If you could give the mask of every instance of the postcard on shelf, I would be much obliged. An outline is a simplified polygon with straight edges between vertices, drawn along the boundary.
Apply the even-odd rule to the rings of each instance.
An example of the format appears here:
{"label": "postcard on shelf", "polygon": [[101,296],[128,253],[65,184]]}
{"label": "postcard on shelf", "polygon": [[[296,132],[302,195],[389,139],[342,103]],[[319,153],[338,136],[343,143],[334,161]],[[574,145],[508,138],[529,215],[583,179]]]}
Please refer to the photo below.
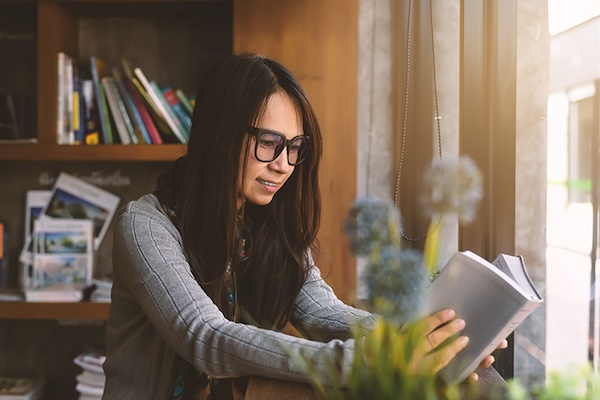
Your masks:
{"label": "postcard on shelf", "polygon": [[525,320],[543,301],[541,296],[530,279],[522,257],[500,254],[492,263],[469,251],[456,252],[445,265],[430,287],[425,302],[423,314],[428,315],[442,309],[450,308],[455,310],[457,318],[465,319],[466,325],[461,334],[469,337],[469,344],[439,372],[442,377],[448,383],[462,382],[474,370],[486,356],[492,353],[501,342]]}
{"label": "postcard on shelf", "polygon": [[39,218],[42,211],[46,206],[50,198],[51,191],[47,190],[29,190],[26,194],[25,221],[24,231],[25,233],[24,242],[28,245],[22,249],[19,260],[26,265],[32,265],[32,242],[30,239],[33,231],[34,221]]}
{"label": "postcard on shelf", "polygon": [[109,227],[110,223],[119,204],[120,198],[109,192],[74,176],[62,172],[57,179],[52,189],[50,198],[46,206],[42,212],[39,218],[64,219],[89,219],[93,221],[94,243],[94,250],[97,250]]}
{"label": "postcard on shelf", "polygon": [[[119,197],[94,185],[88,183],[78,178],[65,173],[61,173],[49,193],[42,196],[48,196],[38,218],[55,219],[89,219],[93,221],[94,231],[94,250],[97,250],[108,228],[120,201]],[[21,252],[19,260],[26,265],[32,265],[32,246],[33,236],[31,233],[26,239],[25,244]],[[37,197],[41,203],[43,198]]]}
{"label": "postcard on shelf", "polygon": [[39,218],[34,222],[33,247],[33,274],[31,287],[25,289],[26,301],[80,301],[83,297],[83,289],[91,285],[93,269],[93,221],[88,219],[53,219]]}

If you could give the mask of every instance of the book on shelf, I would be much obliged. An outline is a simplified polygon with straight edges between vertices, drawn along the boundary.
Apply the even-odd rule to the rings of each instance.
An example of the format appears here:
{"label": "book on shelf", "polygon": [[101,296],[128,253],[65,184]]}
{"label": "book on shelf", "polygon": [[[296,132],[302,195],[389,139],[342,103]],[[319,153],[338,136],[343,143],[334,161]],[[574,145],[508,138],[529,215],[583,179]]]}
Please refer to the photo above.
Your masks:
{"label": "book on shelf", "polygon": [[131,89],[132,97],[144,121],[151,139],[154,144],[161,144],[165,142],[180,142],[178,140],[161,114],[138,79],[134,74],[132,69],[127,59],[122,57],[121,63],[128,87]]}
{"label": "book on shelf", "polygon": [[135,67],[133,71],[136,76],[161,117],[166,121],[170,129],[181,143],[187,143],[187,135],[183,127],[179,121],[170,110],[170,107],[168,107],[160,90],[156,90],[139,67]]}
{"label": "book on shelf", "polygon": [[75,389],[80,393],[79,399],[101,399],[104,390],[105,382],[105,375],[102,367],[106,357],[100,354],[92,352],[87,352],[79,355],[74,358],[74,363],[82,368],[82,372],[76,377],[76,385]]}
{"label": "book on shelf", "polygon": [[188,139],[191,132],[191,126],[192,124],[190,115],[188,113],[181,103],[174,89],[166,85],[162,90],[165,99],[181,122],[185,129]]}
{"label": "book on shelf", "polygon": [[41,399],[43,396],[44,387],[46,382],[45,378],[22,377],[22,376],[17,377],[11,376],[0,376],[0,400],[34,400]]}
{"label": "book on shelf", "polygon": [[111,302],[111,298],[112,282],[111,280],[101,279],[93,279],[92,282],[95,287],[90,296],[90,301],[93,302],[103,303],[107,303]]}
{"label": "book on shelf", "polygon": [[81,89],[83,112],[84,144],[93,145],[99,144],[100,140],[99,112],[96,104],[93,80],[83,78],[81,84]]}
{"label": "book on shelf", "polygon": [[74,144],[74,133],[72,124],[73,112],[73,67],[75,60],[70,56],[63,52],[59,52],[57,56],[57,69],[58,73],[57,92],[57,144]]}
{"label": "book on shelf", "polygon": [[457,318],[465,319],[466,325],[461,334],[470,338],[466,347],[453,358],[448,365],[441,370],[440,374],[447,383],[456,383],[464,380],[474,371],[485,357],[493,352],[500,343],[513,331],[544,301],[529,276],[522,257],[501,254],[491,263],[470,251],[456,252],[445,265],[430,287],[422,314],[427,315],[443,309],[450,308],[455,310]]}
{"label": "book on shelf", "polygon": [[72,126],[74,138],[74,144],[85,144],[85,111],[84,98],[82,95],[82,77],[78,63],[73,63],[73,69],[72,73],[73,77],[73,87],[72,102],[73,106],[72,119]]}
{"label": "book on shelf", "polygon": [[93,268],[93,221],[89,219],[49,219],[39,218],[34,222],[33,247],[33,275],[31,285],[24,290],[26,301],[75,302],[83,300],[83,290],[91,284]]}
{"label": "book on shelf", "polygon": [[137,137],[139,143],[146,144],[152,144],[152,140],[150,137],[147,129],[135,103],[125,81],[127,79],[117,67],[113,67],[112,72],[115,82],[124,101],[124,104],[131,121],[135,136]]}
{"label": "book on shelf", "polygon": [[179,100],[191,118],[193,114],[193,107],[188,97],[181,89],[177,89],[175,92],[176,95]]}
{"label": "book on shelf", "polygon": [[90,68],[94,85],[94,91],[96,104],[98,111],[100,126],[100,130],[102,134],[102,142],[105,144],[113,144],[112,129],[112,125],[108,108],[108,105],[103,87],[101,83],[101,79],[109,75],[109,71],[107,66],[103,60],[95,56],[90,56]]}
{"label": "book on shelf", "polygon": [[101,83],[106,94],[107,102],[109,107],[109,111],[115,124],[117,133],[118,133],[121,144],[125,145],[133,143],[133,144],[137,144],[138,140],[133,131],[133,127],[127,113],[121,96],[116,86],[114,78],[111,76],[107,76],[101,79]]}

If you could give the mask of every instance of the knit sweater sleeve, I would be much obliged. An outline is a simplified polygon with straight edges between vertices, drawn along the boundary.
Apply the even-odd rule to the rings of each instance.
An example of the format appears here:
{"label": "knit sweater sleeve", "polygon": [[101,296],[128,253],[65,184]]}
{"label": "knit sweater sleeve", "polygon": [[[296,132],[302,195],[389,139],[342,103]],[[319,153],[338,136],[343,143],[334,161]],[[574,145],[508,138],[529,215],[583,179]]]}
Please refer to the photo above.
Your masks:
{"label": "knit sweater sleeve", "polygon": [[312,261],[312,257],[308,256],[311,263],[308,277],[297,298],[295,310],[292,317],[292,324],[307,337],[324,342],[335,338],[343,340],[352,337],[354,333],[359,332],[363,333],[368,330],[372,329],[375,323],[375,319],[373,315],[363,310],[347,305],[337,298],[334,292],[323,279],[318,268]]}
{"label": "knit sweater sleeve", "polygon": [[[333,339],[324,343],[291,336],[227,320],[193,277],[182,246],[179,233],[166,216],[160,212],[156,199],[150,196],[150,201],[130,203],[115,221],[113,257],[114,278],[111,309],[107,332],[107,360],[104,367],[107,378],[107,390],[116,393],[136,393],[140,395],[145,391],[152,392],[152,399],[157,393],[166,393],[173,379],[175,366],[171,353],[176,354],[200,370],[213,377],[231,377],[254,375],[297,381],[307,380],[292,355],[301,354],[323,372],[332,366],[337,366],[341,373],[341,385],[345,384],[353,357],[354,341]],[[298,313],[318,312],[319,316],[312,320],[305,316],[301,319],[317,327],[326,317],[324,308],[314,307],[318,303],[335,305],[331,311],[340,307],[329,294],[325,295],[326,286],[314,281],[316,275],[312,274],[300,297]]]}

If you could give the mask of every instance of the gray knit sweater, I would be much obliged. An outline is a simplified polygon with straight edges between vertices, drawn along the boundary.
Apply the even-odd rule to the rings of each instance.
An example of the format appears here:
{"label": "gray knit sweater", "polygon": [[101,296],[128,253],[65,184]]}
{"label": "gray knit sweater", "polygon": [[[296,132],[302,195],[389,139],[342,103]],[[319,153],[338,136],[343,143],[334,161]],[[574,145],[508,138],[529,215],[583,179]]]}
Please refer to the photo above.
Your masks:
{"label": "gray knit sweater", "polygon": [[114,279],[110,312],[107,329],[107,357],[104,367],[106,383],[103,399],[169,399],[183,359],[208,375],[217,378],[247,376],[263,376],[288,380],[301,381],[306,379],[289,354],[303,354],[322,368],[329,364],[341,367],[342,385],[347,377],[353,356],[354,342],[351,338],[351,327],[360,324],[368,328],[372,327],[374,320],[370,314],[343,304],[323,280],[317,267],[313,266],[298,296],[291,323],[326,342],[314,341],[228,321],[198,284],[192,275],[183,248],[180,234],[162,210],[155,195],[147,195],[126,205],[115,220],[113,257]]}

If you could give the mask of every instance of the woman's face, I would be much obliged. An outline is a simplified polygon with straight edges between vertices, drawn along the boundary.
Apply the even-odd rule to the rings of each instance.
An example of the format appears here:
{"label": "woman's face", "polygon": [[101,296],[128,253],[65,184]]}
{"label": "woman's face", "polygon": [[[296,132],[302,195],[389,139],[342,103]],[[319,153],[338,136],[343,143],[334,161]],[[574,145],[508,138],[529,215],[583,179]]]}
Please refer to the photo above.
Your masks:
{"label": "woman's face", "polygon": [[[287,148],[274,160],[270,162],[262,162],[256,159],[254,151],[256,138],[248,134],[246,139],[250,141],[249,152],[247,156],[247,164],[243,178],[239,180],[240,185],[243,181],[243,187],[238,188],[239,195],[237,205],[239,210],[245,200],[257,205],[268,205],[277,191],[281,188],[291,175],[295,167],[288,164]],[[273,130],[282,133],[288,140],[303,134],[302,121],[296,107],[289,97],[284,92],[277,92],[268,99],[263,117],[256,122],[256,127]],[[240,175],[243,169],[243,159],[240,163]]]}

